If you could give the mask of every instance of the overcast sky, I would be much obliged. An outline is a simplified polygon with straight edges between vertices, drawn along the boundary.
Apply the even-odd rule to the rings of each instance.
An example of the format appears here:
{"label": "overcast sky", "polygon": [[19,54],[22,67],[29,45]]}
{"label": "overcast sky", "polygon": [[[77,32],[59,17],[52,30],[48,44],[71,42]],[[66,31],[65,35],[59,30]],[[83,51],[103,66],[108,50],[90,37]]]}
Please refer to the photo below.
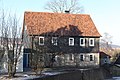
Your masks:
{"label": "overcast sky", "polygon": [[[84,13],[86,14],[90,14],[91,17],[93,21],[101,35],[104,35],[102,34],[106,32],[108,33],[112,36],[112,40],[113,44],[120,45],[120,0],[79,0],[82,2],[80,3],[84,8]],[[20,17],[22,23],[23,19],[23,15],[25,11],[31,11],[46,12],[45,8],[44,10],[45,4],[50,0],[0,0],[0,8],[5,10],[7,14],[8,12],[12,13],[16,13],[18,17]]]}

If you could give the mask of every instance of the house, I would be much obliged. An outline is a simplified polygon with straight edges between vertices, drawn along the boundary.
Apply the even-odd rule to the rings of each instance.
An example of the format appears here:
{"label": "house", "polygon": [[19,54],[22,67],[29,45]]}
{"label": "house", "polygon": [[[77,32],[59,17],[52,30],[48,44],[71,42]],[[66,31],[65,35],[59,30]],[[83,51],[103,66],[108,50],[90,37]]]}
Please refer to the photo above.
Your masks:
{"label": "house", "polygon": [[95,67],[99,67],[99,39],[101,35],[99,33],[95,25],[90,16],[91,15],[85,14],[79,14],[61,13],[57,13],[39,12],[25,12],[24,15],[24,19],[22,36],[24,41],[24,48],[25,46],[24,53],[24,69],[25,67],[29,67],[31,66],[33,57],[38,54],[43,56],[40,58],[39,59],[44,62],[44,66],[51,67],[72,66],[84,67],[87,66],[91,67],[91,66]]}
{"label": "house", "polygon": [[107,54],[106,53],[101,51],[100,53],[99,51],[100,55],[100,64],[101,66],[105,64],[110,64],[110,60],[111,56]]}

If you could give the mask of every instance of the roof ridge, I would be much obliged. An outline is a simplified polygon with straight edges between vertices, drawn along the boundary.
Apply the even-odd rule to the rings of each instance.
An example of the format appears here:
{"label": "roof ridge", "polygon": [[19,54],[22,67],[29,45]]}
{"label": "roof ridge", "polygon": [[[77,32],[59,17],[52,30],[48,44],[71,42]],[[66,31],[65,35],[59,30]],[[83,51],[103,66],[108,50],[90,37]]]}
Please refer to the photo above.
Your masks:
{"label": "roof ridge", "polygon": [[51,12],[43,12],[31,11],[26,11],[23,13],[41,13],[45,14],[43,13],[52,14],[62,14],[69,15],[67,14],[72,15],[83,15],[90,16],[90,14],[79,14],[67,13],[59,13],[55,12],[57,13]]}

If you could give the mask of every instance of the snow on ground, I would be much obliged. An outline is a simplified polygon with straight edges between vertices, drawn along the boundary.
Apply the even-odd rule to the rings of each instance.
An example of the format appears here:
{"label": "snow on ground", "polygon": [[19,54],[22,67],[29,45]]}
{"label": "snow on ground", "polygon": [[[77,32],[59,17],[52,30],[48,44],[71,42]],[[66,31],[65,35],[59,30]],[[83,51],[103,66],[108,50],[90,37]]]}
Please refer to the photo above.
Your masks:
{"label": "snow on ground", "polygon": [[113,77],[113,80],[120,80],[120,77]]}
{"label": "snow on ground", "polygon": [[42,74],[49,75],[55,75],[63,73],[64,72],[46,72]]}
{"label": "snow on ground", "polygon": [[32,75],[22,74],[18,74],[17,77],[15,77],[11,79],[7,78],[7,75],[1,76],[0,75],[0,80],[21,80],[32,79],[39,78],[41,76]]}
{"label": "snow on ground", "polygon": [[10,79],[5,76],[9,76],[7,74],[5,75],[0,75],[0,80],[20,80],[33,79],[42,77],[55,75],[64,73],[66,72],[62,72],[56,71],[54,72],[43,72],[42,75],[36,75],[38,76],[34,75],[30,75],[32,74],[32,72],[26,73],[17,73],[16,75],[17,77]]}
{"label": "snow on ground", "polygon": [[120,77],[112,77],[112,79],[104,79],[107,80],[120,80]]}

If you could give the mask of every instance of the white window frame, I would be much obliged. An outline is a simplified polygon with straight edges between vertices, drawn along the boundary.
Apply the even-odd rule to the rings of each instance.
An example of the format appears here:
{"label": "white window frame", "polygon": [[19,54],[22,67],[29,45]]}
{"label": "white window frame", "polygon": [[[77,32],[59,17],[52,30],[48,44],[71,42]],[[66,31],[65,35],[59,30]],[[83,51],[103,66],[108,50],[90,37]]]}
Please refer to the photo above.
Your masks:
{"label": "white window frame", "polygon": [[[95,44],[95,39],[93,38],[89,38],[89,46],[94,46]],[[92,39],[93,43],[91,45],[91,41]]]}
{"label": "white window frame", "polygon": [[[85,55],[84,54],[80,54],[80,61],[83,61],[85,60]],[[83,56],[83,59],[81,60],[81,56]]]}
{"label": "white window frame", "polygon": [[[44,45],[44,38],[45,37],[41,36],[39,38],[39,45]],[[43,43],[40,43],[40,39],[43,39]]]}
{"label": "white window frame", "polygon": [[[85,38],[80,38],[80,46],[85,46]],[[81,41],[83,40],[83,45]]]}
{"label": "white window frame", "polygon": [[[69,46],[74,46],[74,38],[70,38],[69,37]],[[72,39],[72,44],[70,41]]]}
{"label": "white window frame", "polygon": [[[52,37],[52,43],[53,45],[57,45],[58,41],[58,37]],[[55,38],[56,41],[54,41]]]}
{"label": "white window frame", "polygon": [[[94,55],[92,54],[90,55],[89,56],[89,60],[91,61],[94,61]],[[91,60],[91,56],[92,56],[92,60]]]}

